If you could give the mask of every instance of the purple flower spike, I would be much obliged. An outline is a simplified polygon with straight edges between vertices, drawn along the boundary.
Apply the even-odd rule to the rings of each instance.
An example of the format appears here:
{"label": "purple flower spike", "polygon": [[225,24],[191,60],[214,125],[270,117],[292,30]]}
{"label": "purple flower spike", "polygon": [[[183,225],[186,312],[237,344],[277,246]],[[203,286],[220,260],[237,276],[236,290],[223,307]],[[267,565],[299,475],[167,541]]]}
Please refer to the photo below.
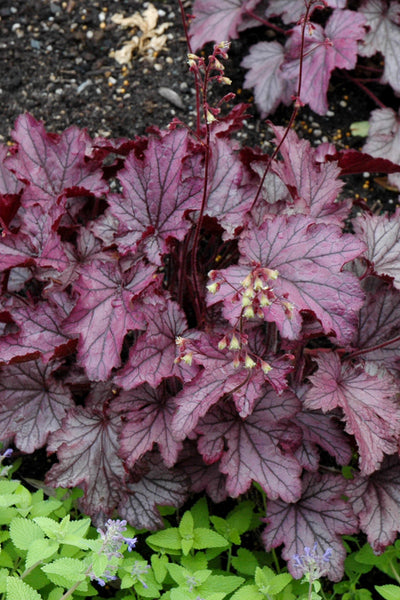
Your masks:
{"label": "purple flower spike", "polygon": [[329,564],[332,554],[332,548],[327,548],[323,554],[318,554],[318,544],[316,541],[311,549],[309,546],[304,547],[304,552],[302,555],[296,554],[293,555],[293,560],[296,567],[303,572],[301,574],[308,576],[313,581],[325,575],[328,571],[329,567],[328,562]]}

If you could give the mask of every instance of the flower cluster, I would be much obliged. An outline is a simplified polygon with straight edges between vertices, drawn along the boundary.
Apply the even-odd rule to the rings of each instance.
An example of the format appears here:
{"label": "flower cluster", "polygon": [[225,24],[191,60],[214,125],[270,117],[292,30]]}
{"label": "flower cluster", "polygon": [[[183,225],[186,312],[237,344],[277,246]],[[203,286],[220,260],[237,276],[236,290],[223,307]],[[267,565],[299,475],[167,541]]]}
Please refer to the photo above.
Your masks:
{"label": "flower cluster", "polygon": [[103,542],[98,554],[102,554],[106,556],[109,562],[101,577],[96,576],[93,572],[89,573],[90,578],[96,580],[99,585],[104,586],[107,581],[115,580],[116,578],[115,574],[116,566],[112,558],[122,558],[121,548],[123,544],[127,544],[129,552],[135,547],[137,538],[128,538],[123,535],[127,528],[127,524],[126,520],[115,520],[109,519],[106,523],[106,529],[105,533],[100,527],[97,530]]}
{"label": "flower cluster", "polygon": [[312,548],[308,547],[304,547],[304,553],[300,555],[298,554],[294,554],[293,559],[296,567],[300,569],[303,575],[307,576],[310,581],[314,581],[327,574],[329,568],[329,564],[332,554],[332,549],[328,548],[322,555],[317,551],[318,544],[316,541]]}
{"label": "flower cluster", "polygon": [[0,468],[1,466],[0,473],[0,477],[5,477],[8,475],[8,471],[10,470],[12,465],[4,466],[2,466],[3,459],[10,458],[14,450],[10,449],[6,449],[3,454],[0,454]]}

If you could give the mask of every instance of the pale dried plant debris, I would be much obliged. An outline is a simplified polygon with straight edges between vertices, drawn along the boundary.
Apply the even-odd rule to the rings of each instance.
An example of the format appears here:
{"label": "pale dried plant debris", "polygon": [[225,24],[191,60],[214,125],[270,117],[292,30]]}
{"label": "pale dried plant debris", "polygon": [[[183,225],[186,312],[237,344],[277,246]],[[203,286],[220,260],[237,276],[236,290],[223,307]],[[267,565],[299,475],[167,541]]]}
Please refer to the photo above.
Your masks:
{"label": "pale dried plant debris", "polygon": [[113,14],[111,21],[117,24],[124,28],[132,28],[132,37],[129,41],[125,42],[121,49],[111,52],[110,55],[120,64],[126,64],[130,62],[135,54],[144,55],[150,58],[154,58],[162,50],[166,48],[167,38],[164,31],[173,24],[168,22],[162,24],[157,27],[158,17],[158,10],[150,3],[147,8],[141,13],[137,12],[130,16],[126,17],[119,13]]}

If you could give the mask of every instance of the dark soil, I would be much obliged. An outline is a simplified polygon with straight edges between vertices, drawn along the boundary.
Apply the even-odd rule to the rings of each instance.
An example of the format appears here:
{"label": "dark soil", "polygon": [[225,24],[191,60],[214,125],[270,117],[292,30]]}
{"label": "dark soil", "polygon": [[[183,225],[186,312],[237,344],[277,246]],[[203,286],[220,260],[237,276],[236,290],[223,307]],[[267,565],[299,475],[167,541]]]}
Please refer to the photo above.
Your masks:
{"label": "dark soil", "polygon": [[[110,54],[131,39],[130,31],[113,22],[111,17],[117,12],[126,17],[138,11],[142,13],[149,3],[135,0],[1,0],[0,6],[0,142],[10,142],[13,125],[19,114],[28,111],[37,119],[43,120],[48,131],[59,132],[73,124],[86,128],[92,136],[129,137],[144,133],[147,127],[154,125],[164,129],[175,116],[192,126],[195,120],[195,101],[193,79],[186,62],[187,49],[177,0],[152,0],[159,13],[158,25],[168,22],[166,46],[155,56],[136,54],[128,65],[120,65]],[[376,107],[370,98],[342,78],[331,79],[329,116],[320,117],[303,108],[295,127],[300,135],[307,137],[315,144],[331,140],[339,147],[360,147],[364,140],[351,137],[350,126],[353,121],[367,120],[371,110]],[[249,46],[263,38],[263,28],[256,28],[232,43],[226,74],[232,79],[232,87],[215,90],[218,98],[229,91],[237,92],[237,101],[250,102],[251,117],[238,135],[239,140],[249,145],[260,145],[266,148],[271,135],[265,123],[260,120],[252,102],[251,91],[242,90],[244,73],[239,65]],[[384,187],[385,181],[375,181],[367,175],[349,180],[347,193],[364,198],[375,208],[393,208],[398,195]],[[272,117],[275,124],[286,124],[292,109],[283,107]],[[190,0],[186,0],[185,5],[190,13]]]}

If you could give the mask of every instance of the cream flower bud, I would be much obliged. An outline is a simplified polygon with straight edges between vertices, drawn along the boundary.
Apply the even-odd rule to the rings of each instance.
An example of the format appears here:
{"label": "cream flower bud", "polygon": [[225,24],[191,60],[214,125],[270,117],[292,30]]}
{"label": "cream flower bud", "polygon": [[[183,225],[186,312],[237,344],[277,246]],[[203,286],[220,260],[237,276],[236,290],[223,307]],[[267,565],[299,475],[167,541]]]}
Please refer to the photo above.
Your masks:
{"label": "cream flower bud", "polygon": [[245,368],[250,369],[254,368],[256,366],[256,362],[248,355],[246,355],[244,367],[245,365]]}
{"label": "cream flower bud", "polygon": [[233,335],[231,339],[231,341],[229,347],[230,350],[239,350],[241,346],[240,347],[240,343],[236,335]]}
{"label": "cream flower bud", "polygon": [[248,306],[244,311],[243,316],[248,319],[251,319],[255,317],[255,314],[252,306]]}

